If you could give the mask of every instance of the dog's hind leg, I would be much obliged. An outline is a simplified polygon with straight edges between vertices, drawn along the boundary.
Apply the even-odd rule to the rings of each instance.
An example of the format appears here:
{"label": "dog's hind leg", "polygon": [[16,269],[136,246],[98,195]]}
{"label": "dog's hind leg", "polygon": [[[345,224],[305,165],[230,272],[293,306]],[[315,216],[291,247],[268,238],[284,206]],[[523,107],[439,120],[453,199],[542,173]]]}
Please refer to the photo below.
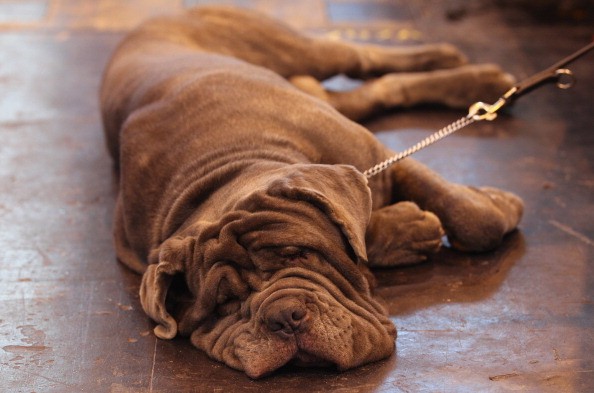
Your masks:
{"label": "dog's hind leg", "polygon": [[367,81],[360,86],[348,91],[330,91],[325,89],[323,85],[313,78],[306,76],[297,76],[289,79],[297,87],[304,91],[328,102],[340,112],[353,120],[359,120],[384,110],[401,107],[409,107],[421,104],[437,104],[455,108],[466,108],[473,103],[479,101],[492,102],[515,83],[513,78],[494,65],[467,65],[452,69],[414,73],[395,73]]}
{"label": "dog's hind leg", "polygon": [[342,74],[365,79],[395,72],[414,72],[456,67],[466,63],[466,57],[450,44],[430,44],[415,46],[389,47],[366,44],[360,44],[308,36],[297,31],[282,23],[261,14],[246,10],[215,6],[191,9],[181,18],[175,20],[172,27],[170,19],[167,29],[183,33],[184,40],[180,40],[178,34],[166,36],[186,45],[191,49],[201,49],[234,57],[269,69],[286,78],[297,75],[309,75],[319,80]]}

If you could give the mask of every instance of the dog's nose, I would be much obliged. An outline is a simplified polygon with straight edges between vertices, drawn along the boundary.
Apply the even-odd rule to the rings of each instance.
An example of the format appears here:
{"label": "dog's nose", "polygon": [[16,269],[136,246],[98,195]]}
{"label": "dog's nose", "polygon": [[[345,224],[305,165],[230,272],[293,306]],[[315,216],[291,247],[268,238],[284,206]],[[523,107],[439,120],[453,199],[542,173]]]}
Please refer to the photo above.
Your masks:
{"label": "dog's nose", "polygon": [[271,331],[280,334],[292,334],[300,328],[307,315],[307,310],[304,303],[295,298],[283,298],[275,301],[267,307],[264,318],[267,326]]}

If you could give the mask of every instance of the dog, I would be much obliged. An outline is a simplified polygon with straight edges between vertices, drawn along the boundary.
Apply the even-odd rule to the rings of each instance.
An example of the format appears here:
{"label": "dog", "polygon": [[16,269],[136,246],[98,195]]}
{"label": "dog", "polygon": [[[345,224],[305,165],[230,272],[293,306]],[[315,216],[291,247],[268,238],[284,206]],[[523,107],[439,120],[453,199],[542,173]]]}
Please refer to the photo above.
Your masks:
{"label": "dog", "polygon": [[[140,300],[145,313],[156,322],[155,335],[163,340],[183,335],[207,355],[257,379],[287,365],[333,367],[341,371],[389,357],[395,349],[396,330],[385,309],[373,297],[371,267],[388,267],[422,262],[441,248],[444,234],[453,248],[465,251],[493,250],[520,222],[524,205],[517,195],[492,188],[477,188],[451,183],[409,157],[368,180],[361,172],[394,154],[356,121],[385,109],[430,103],[462,108],[475,101],[495,98],[510,87],[514,79],[494,65],[470,65],[459,51],[446,43],[392,48],[309,37],[255,12],[222,7],[188,9],[180,15],[159,17],[142,24],[121,42],[106,67],[99,96],[108,149],[117,169],[119,184],[114,223],[114,241],[118,260],[141,275]],[[320,82],[339,73],[364,81],[352,91],[327,91]]]}

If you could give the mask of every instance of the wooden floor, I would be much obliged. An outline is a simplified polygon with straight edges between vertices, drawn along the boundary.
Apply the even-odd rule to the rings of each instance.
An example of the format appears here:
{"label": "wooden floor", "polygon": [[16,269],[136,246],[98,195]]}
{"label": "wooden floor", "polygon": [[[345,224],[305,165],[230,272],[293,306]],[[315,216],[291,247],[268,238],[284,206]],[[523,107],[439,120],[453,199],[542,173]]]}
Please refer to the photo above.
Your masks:
{"label": "wooden floor", "polygon": [[[116,189],[98,115],[97,92],[101,73],[109,54],[123,34],[145,17],[211,1],[193,0],[0,0],[0,392],[403,392],[594,392],[594,53],[570,66],[579,81],[573,89],[564,92],[548,85],[521,100],[504,116],[492,123],[475,125],[416,156],[451,180],[478,185],[493,185],[514,191],[525,199],[527,208],[520,231],[510,236],[499,250],[490,254],[467,255],[445,250],[433,261],[419,266],[378,272],[381,295],[399,331],[396,352],[390,359],[350,371],[285,369],[258,382],[209,359],[184,340],[162,341],[152,336],[152,324],[141,310],[138,297],[139,278],[116,263],[111,238],[112,216]],[[592,40],[592,23],[541,22],[516,9],[496,9],[491,1],[317,0],[230,0],[219,2],[259,9],[310,33],[396,46],[448,40],[462,48],[474,62],[497,62],[519,78],[525,78]],[[389,114],[366,124],[394,150],[412,143],[464,114],[436,107]]]}

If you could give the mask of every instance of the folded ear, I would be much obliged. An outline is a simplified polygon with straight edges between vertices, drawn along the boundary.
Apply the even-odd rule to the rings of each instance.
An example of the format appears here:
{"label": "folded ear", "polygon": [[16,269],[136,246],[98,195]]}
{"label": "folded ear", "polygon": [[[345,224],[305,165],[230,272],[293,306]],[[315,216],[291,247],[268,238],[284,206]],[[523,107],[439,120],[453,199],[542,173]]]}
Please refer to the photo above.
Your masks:
{"label": "folded ear", "polygon": [[177,333],[177,322],[168,312],[166,308],[166,300],[168,291],[174,277],[176,275],[184,272],[184,260],[191,257],[191,250],[193,247],[194,239],[190,238],[184,239],[172,238],[164,242],[159,249],[152,253],[150,259],[155,259],[159,261],[149,265],[143,276],[140,291],[140,298],[141,304],[144,310],[154,321],[158,323],[154,330],[155,335],[162,339],[171,339],[175,337]]}
{"label": "folded ear", "polygon": [[349,243],[356,257],[361,261],[367,261],[365,242],[365,235],[367,226],[370,219],[372,203],[370,190],[365,176],[354,167],[346,165],[299,165],[291,165],[287,170],[287,174],[281,178],[274,181],[269,188],[269,194],[297,200],[304,200],[316,206],[326,213],[331,220],[339,227]]}

